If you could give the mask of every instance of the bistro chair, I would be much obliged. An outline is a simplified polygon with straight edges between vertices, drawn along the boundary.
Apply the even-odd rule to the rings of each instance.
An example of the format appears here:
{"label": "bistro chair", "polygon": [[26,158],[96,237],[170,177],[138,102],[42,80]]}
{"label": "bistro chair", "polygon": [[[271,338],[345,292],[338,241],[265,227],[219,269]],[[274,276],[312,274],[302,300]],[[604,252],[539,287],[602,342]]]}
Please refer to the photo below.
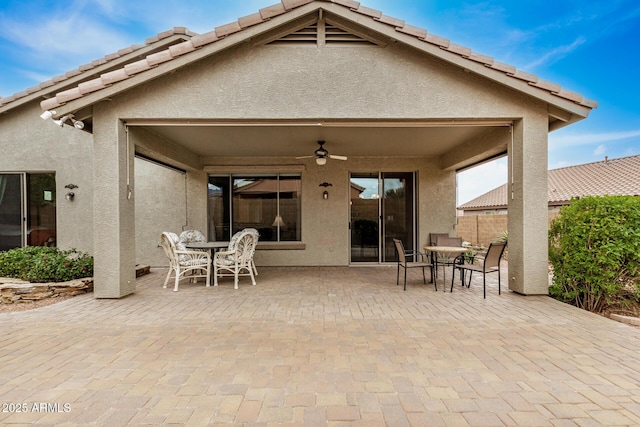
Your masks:
{"label": "bistro chair", "polygon": [[[433,264],[422,261],[424,255],[418,251],[406,251],[401,240],[393,238],[394,243],[398,257],[397,272],[397,277],[396,284],[399,285],[399,277],[400,267],[404,268],[404,289],[406,292],[407,273],[407,269],[412,268],[422,268],[423,282],[426,284],[425,268],[430,268],[431,274],[431,281],[434,285],[436,292],[437,290],[437,286],[434,277]],[[421,261],[407,261],[407,256],[418,256],[419,254]]]}
{"label": "bistro chair", "polygon": [[181,233],[179,237],[179,241],[185,244],[194,243],[198,243],[207,242],[207,240],[203,233],[198,230],[186,230]]}
{"label": "bistro chair", "polygon": [[[455,265],[453,270],[457,269],[461,271],[461,279],[464,285],[465,276],[462,272],[469,271],[469,281],[466,287],[470,287],[472,275],[474,271],[483,273],[483,294],[486,299],[486,274],[496,272],[498,273],[498,284],[499,296],[501,293],[500,268],[500,262],[506,246],[506,243],[491,243],[486,254],[482,264],[472,264],[466,263]],[[452,278],[451,291],[453,288],[454,274]]]}
{"label": "bistro chair", "polygon": [[[456,256],[452,258],[450,253],[441,253],[439,254],[432,254],[433,258],[432,262],[434,263],[436,270],[436,277],[437,275],[437,269],[438,265],[449,266],[461,265],[464,261],[464,254],[456,254]],[[436,238],[435,246],[462,247],[462,238],[458,237],[454,237],[438,235]],[[455,273],[455,268],[452,272]]]}
{"label": "bistro chair", "polygon": [[214,286],[218,286],[218,277],[229,276],[234,276],[234,289],[238,289],[238,284],[239,276],[249,276],[254,287],[256,284],[254,272],[255,268],[253,261],[253,257],[258,239],[257,233],[250,229],[245,229],[233,235],[228,248],[226,251],[219,251],[215,253],[213,261],[214,275]]}
{"label": "bistro chair", "polygon": [[[256,243],[259,239],[260,235],[257,229],[253,228],[245,228],[233,234],[228,245],[227,250],[230,251],[234,248],[238,239],[244,232],[248,232],[255,237]],[[253,253],[250,255],[251,263],[254,273],[257,277],[258,273],[254,260],[255,247],[253,249]]]}
{"label": "bistro chair", "polygon": [[169,260],[169,270],[162,288],[166,288],[172,273],[175,277],[174,288],[174,292],[178,292],[179,281],[188,274],[191,279],[206,278],[206,286],[210,287],[211,262],[211,258],[208,252],[192,250],[187,250],[176,234],[171,232],[162,232],[160,244]]}

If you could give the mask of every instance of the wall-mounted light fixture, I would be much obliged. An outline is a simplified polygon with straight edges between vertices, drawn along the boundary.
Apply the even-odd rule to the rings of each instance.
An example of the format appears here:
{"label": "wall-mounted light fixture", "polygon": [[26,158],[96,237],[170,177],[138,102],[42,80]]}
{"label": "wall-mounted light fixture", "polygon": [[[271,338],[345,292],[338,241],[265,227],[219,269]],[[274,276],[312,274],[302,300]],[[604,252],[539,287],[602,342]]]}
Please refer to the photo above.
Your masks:
{"label": "wall-mounted light fixture", "polygon": [[50,119],[54,114],[55,116],[56,112],[52,110],[46,110],[39,116],[44,120]]}
{"label": "wall-mounted light fixture", "polygon": [[81,130],[84,129],[84,125],[85,126],[83,122],[79,120],[75,120],[72,116],[70,119],[73,124],[73,126],[77,129]]}
{"label": "wall-mounted light fixture", "polygon": [[329,195],[328,191],[326,189],[327,187],[332,186],[332,184],[327,182],[324,182],[318,185],[325,188],[325,189],[322,194],[323,199],[326,200],[328,199]]}
{"label": "wall-mounted light fixture", "polygon": [[78,188],[78,186],[74,184],[68,184],[64,186],[66,187],[65,188],[69,189],[69,190],[65,196],[65,198],[69,201],[73,201],[75,194],[72,190]]}
{"label": "wall-mounted light fixture", "polygon": [[[75,119],[73,115],[66,115],[58,119],[54,119],[53,122],[62,128],[69,119],[75,128],[80,130],[84,129],[85,125],[82,121]],[[57,112],[53,110],[48,110],[44,112],[39,116],[44,120],[52,118]]]}

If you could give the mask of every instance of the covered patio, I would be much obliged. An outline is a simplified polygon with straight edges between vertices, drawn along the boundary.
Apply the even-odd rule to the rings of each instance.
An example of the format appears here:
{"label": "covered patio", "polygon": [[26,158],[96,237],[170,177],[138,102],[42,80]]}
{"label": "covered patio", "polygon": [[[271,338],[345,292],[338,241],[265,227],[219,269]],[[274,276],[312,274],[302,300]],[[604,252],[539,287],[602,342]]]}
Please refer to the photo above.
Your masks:
{"label": "covered patio", "polygon": [[[159,233],[197,228],[217,240],[228,240],[232,232],[246,226],[264,230],[262,242],[272,235],[268,250],[258,251],[256,262],[261,266],[344,266],[363,263],[384,264],[393,260],[392,238],[402,238],[407,248],[421,249],[430,232],[456,234],[456,171],[501,156],[509,156],[510,267],[504,287],[525,295],[547,295],[547,226],[546,211],[547,133],[586,118],[596,103],[550,82],[374,10],[348,0],[284,1],[199,36],[177,29],[149,42],[145,55],[123,58],[42,100],[40,108],[53,119],[81,120],[93,163],[93,186],[85,192],[94,221],[72,221],[93,237],[96,298],[120,298],[135,292],[135,263],[163,265],[140,259],[156,251]],[[355,180],[367,178],[383,181],[387,173],[405,181],[401,191],[388,192],[407,201],[392,213],[379,204],[371,215],[375,236],[372,261],[354,259],[354,243],[353,226],[359,219],[350,192]],[[285,206],[281,193],[273,194],[271,208],[262,200],[244,210],[231,202],[236,181],[258,176],[262,179],[296,179],[296,206]],[[135,156],[151,160],[185,174],[178,192],[170,192],[155,172],[138,174]],[[210,198],[220,180],[227,180],[222,193],[230,188],[221,231]],[[326,141],[328,153],[347,157],[346,161],[331,159],[320,165],[313,156],[317,141]],[[291,208],[295,214],[281,221],[281,210]],[[280,222],[296,227],[283,236]],[[322,184],[331,185],[328,197],[323,197]],[[381,200],[388,194],[381,191],[371,194]],[[70,238],[60,245],[76,244]],[[395,212],[405,214],[401,222]]]}
{"label": "covered patio", "polygon": [[[525,296],[506,290],[499,297],[493,277],[484,301],[479,277],[468,290],[456,284],[453,293],[435,292],[432,285],[423,285],[420,275],[412,270],[407,291],[395,285],[395,267],[372,267],[260,267],[257,287],[243,281],[236,292],[228,279],[216,288],[184,282],[177,294],[161,287],[166,270],[156,269],[136,281],[136,293],[115,301],[82,296],[28,312],[0,314],[0,397],[3,403],[28,403],[28,413],[0,412],[0,423],[135,425],[247,425],[479,426],[640,425],[640,330],[566,305],[545,296]],[[34,412],[32,404],[49,403],[49,411]]]}

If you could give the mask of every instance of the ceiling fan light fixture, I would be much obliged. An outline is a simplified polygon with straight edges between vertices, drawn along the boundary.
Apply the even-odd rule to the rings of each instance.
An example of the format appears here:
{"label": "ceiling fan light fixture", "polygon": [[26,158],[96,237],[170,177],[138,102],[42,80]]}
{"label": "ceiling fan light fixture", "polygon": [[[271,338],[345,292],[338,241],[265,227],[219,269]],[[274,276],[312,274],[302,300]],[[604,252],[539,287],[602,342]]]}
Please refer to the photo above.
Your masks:
{"label": "ceiling fan light fixture", "polygon": [[325,157],[317,157],[316,160],[317,165],[318,165],[322,166],[326,164],[327,160]]}

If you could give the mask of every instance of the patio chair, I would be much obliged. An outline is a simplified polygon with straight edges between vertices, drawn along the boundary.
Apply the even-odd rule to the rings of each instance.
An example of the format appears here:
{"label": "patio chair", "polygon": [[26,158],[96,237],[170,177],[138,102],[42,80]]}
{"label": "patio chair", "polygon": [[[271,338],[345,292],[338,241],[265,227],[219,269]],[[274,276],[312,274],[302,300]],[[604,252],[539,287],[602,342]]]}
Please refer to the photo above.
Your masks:
{"label": "patio chair", "polygon": [[440,237],[449,237],[449,234],[447,233],[429,233],[429,241],[428,245],[434,246],[437,245],[437,238]]}
{"label": "patio chair", "polygon": [[[429,233],[429,236],[427,246],[436,246],[437,244],[437,238],[440,237],[449,237],[449,233]],[[430,255],[430,259],[431,263],[435,265],[436,261],[434,252],[428,255]],[[437,276],[437,272],[436,270],[436,274]]]}
{"label": "patio chair", "polygon": [[[438,265],[449,266],[458,265],[464,263],[464,254],[457,254],[452,259],[451,254],[445,253],[441,253],[440,256],[434,256],[433,261],[436,268],[436,276],[437,274],[437,269]],[[458,237],[454,237],[438,235],[436,237],[436,241],[435,246],[439,246],[462,247],[462,238]],[[453,272],[452,276],[455,276],[455,268]]]}
{"label": "patio chair", "polygon": [[214,273],[214,286],[218,286],[218,277],[229,276],[234,276],[234,289],[238,289],[238,282],[239,276],[250,276],[253,285],[256,286],[254,271],[253,257],[258,239],[257,233],[249,229],[245,229],[233,235],[228,248],[226,251],[220,251],[215,253],[213,261]]}
{"label": "patio chair", "polygon": [[[230,240],[227,250],[231,251],[233,248],[237,240],[245,231],[253,234],[257,242],[260,236],[260,234],[257,229],[253,228],[245,228],[233,234]],[[253,258],[255,251],[255,246],[253,249],[254,253],[252,253],[250,257],[251,259],[251,264],[254,271],[254,275],[258,275],[257,269],[254,262]]]}
{"label": "patio chair", "polygon": [[186,230],[181,233],[179,237],[179,241],[185,244],[192,243],[196,243],[207,242],[207,240],[203,233],[198,230]]}
{"label": "patio chair", "polygon": [[187,275],[190,279],[206,278],[206,287],[210,286],[211,262],[211,258],[208,252],[192,250],[187,250],[176,234],[171,232],[163,232],[161,236],[161,240],[160,244],[169,260],[169,271],[162,288],[166,288],[172,273],[175,277],[174,292],[178,292],[179,281]]}
{"label": "patio chair", "polygon": [[[426,262],[424,262],[422,253],[418,251],[406,251],[401,240],[393,238],[394,243],[398,257],[397,276],[396,284],[399,285],[399,277],[400,267],[404,268],[404,289],[406,292],[407,269],[412,268],[422,268],[423,278],[423,282],[426,284],[425,268],[430,268],[431,276],[431,283],[433,283],[436,291],[437,291],[437,286],[434,277],[433,264]],[[421,261],[408,261],[407,256],[420,256]]]}
{"label": "patio chair", "polygon": [[[454,266],[454,270],[458,268],[461,272],[469,271],[469,282],[466,287],[470,287],[472,275],[474,271],[483,273],[483,294],[486,299],[486,274],[494,272],[498,272],[498,285],[499,295],[501,294],[500,267],[500,262],[506,246],[506,243],[491,243],[486,254],[482,264],[471,264],[465,263]],[[461,279],[464,284],[465,275],[461,274]],[[453,285],[454,277],[452,277],[451,289],[453,289]]]}

